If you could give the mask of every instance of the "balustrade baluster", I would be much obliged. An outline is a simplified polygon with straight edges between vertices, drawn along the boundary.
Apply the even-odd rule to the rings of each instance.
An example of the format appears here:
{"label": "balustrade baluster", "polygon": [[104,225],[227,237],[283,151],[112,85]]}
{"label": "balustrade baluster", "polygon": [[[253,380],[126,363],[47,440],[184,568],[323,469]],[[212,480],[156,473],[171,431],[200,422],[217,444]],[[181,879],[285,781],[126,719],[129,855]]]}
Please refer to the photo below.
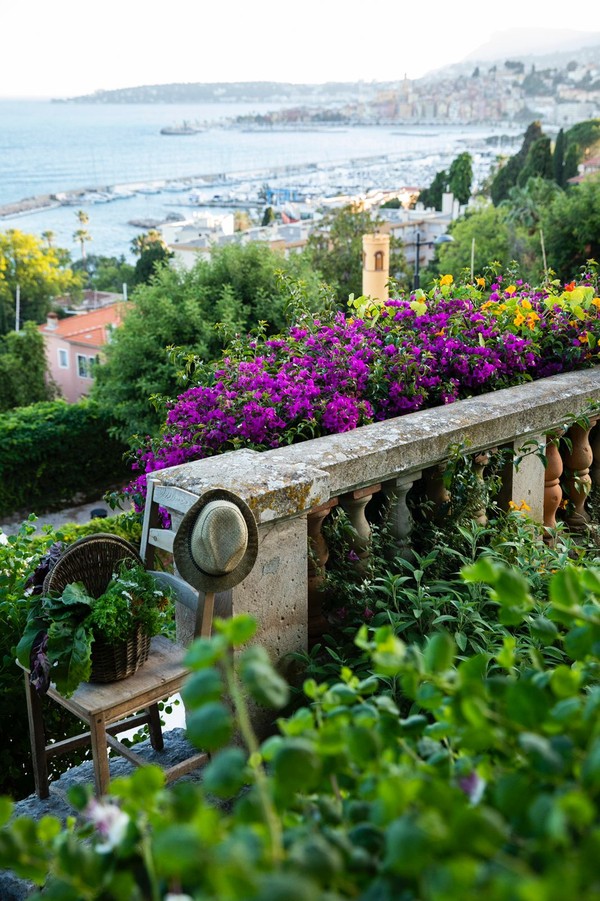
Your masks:
{"label": "balustrade baluster", "polygon": [[473,513],[473,519],[479,524],[483,526],[487,525],[488,521],[485,503],[485,499],[487,495],[485,487],[484,472],[491,459],[491,452],[486,450],[474,456],[472,463],[473,471],[477,480],[480,484],[480,488],[479,492],[481,505],[476,508]]}
{"label": "balustrade baluster", "polygon": [[592,480],[592,484],[596,486],[600,486],[600,427],[599,420],[595,419],[592,430],[590,434],[590,445],[592,449],[593,459],[590,469],[590,475]]}
{"label": "balustrade baluster", "polygon": [[421,478],[421,471],[397,479],[386,484],[385,491],[390,503],[389,514],[390,531],[394,540],[392,550],[408,561],[414,557],[411,545],[411,535],[413,527],[413,518],[407,503],[407,496],[415,481]]}
{"label": "balustrade baluster", "polygon": [[365,509],[374,494],[381,490],[381,483],[356,490],[343,495],[339,499],[339,504],[346,513],[354,530],[352,541],[352,549],[363,564],[368,559],[371,533],[371,528],[365,514]]}
{"label": "balustrade baluster", "polygon": [[309,546],[308,563],[308,583],[307,587],[308,601],[308,638],[311,643],[318,639],[327,626],[327,622],[322,613],[322,585],[325,578],[326,565],[329,558],[329,548],[322,531],[323,522],[338,502],[337,498],[333,498],[329,502],[310,511],[307,517],[307,526]]}
{"label": "balustrade baluster", "polygon": [[572,447],[564,446],[562,453],[564,465],[563,482],[566,493],[574,508],[566,520],[571,529],[583,529],[590,521],[590,517],[585,508],[585,502],[591,487],[591,478],[589,474],[589,469],[593,461],[592,449],[589,440],[591,425],[584,426],[577,423],[569,428],[567,435]]}
{"label": "balustrade baluster", "polygon": [[427,498],[434,505],[433,518],[436,520],[440,520],[450,501],[451,497],[444,481],[444,477],[447,465],[445,462],[427,469],[424,474],[424,480],[425,490]]}
{"label": "balustrade baluster", "polygon": [[560,479],[563,472],[563,462],[558,447],[558,439],[563,432],[558,431],[546,437],[546,462],[544,486],[544,507],[543,524],[548,529],[555,529],[557,524],[556,519],[556,513],[562,501],[562,489],[560,483]]}

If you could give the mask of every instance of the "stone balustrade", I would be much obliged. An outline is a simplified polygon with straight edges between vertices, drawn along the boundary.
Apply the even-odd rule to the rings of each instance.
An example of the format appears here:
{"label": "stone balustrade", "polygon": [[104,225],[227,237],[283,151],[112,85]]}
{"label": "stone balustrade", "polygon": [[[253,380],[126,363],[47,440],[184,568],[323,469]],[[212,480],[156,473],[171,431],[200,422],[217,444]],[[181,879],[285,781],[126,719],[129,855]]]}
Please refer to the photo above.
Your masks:
{"label": "stone balustrade", "polygon": [[[477,477],[483,480],[491,449],[537,447],[545,453],[547,466],[534,452],[525,456],[519,466],[507,465],[503,474],[502,503],[528,504],[531,517],[552,529],[565,490],[572,504],[571,526],[582,527],[586,521],[585,498],[592,480],[600,474],[600,440],[580,418],[600,401],[600,367],[584,371],[568,373],[359,428],[351,432],[328,436],[264,452],[241,450],[155,472],[150,479],[142,551],[149,563],[153,546],[170,550],[177,525],[185,511],[209,488],[225,487],[245,500],[252,509],[259,525],[259,553],[254,569],[242,583],[217,598],[216,611],[222,615],[249,612],[260,622],[258,638],[276,659],[288,652],[306,648],[310,630],[317,635],[321,622],[317,596],[329,553],[321,526],[335,505],[345,510],[355,530],[355,549],[358,567],[368,552],[370,526],[365,510],[373,495],[382,491],[388,501],[391,530],[400,553],[409,555],[412,523],[406,496],[417,481],[424,480],[427,497],[438,507],[448,498],[442,475],[452,446],[468,448]],[[157,512],[159,506],[168,509],[172,522],[171,530],[161,528]],[[556,442],[566,426],[578,419],[561,441],[562,456]],[[476,512],[477,521],[486,522],[484,508]]]}

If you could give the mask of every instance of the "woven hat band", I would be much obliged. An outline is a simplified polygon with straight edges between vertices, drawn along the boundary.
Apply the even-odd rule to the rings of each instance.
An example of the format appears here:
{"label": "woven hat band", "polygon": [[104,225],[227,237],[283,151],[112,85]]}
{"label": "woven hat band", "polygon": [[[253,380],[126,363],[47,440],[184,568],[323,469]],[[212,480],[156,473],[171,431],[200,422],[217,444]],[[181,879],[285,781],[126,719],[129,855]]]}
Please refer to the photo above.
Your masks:
{"label": "woven hat band", "polygon": [[190,540],[190,551],[195,564],[204,572],[214,576],[224,575],[233,571],[242,561],[248,546],[248,529],[244,516],[236,504],[225,500],[216,500],[208,503],[200,513],[193,528]]}

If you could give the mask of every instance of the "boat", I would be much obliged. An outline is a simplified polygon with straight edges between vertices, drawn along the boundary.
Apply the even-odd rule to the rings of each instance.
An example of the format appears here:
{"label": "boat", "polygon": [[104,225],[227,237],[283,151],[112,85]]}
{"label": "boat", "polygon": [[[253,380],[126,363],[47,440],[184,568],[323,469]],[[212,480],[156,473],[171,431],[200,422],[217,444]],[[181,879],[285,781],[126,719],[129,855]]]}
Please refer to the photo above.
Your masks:
{"label": "boat", "polygon": [[180,125],[170,126],[164,127],[160,129],[160,134],[167,135],[190,135],[199,133],[205,130],[197,126],[195,126],[186,121],[185,121]]}

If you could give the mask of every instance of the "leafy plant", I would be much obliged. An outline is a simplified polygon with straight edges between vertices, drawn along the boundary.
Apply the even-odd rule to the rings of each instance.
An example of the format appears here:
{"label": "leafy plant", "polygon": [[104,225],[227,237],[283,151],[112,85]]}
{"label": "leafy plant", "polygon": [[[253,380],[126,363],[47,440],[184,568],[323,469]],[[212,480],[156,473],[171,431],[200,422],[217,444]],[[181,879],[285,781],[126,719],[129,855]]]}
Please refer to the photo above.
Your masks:
{"label": "leafy plant", "polygon": [[[600,639],[600,569],[568,567],[550,580],[547,619],[539,621],[527,581],[517,570],[484,558],[463,572],[468,584],[482,584],[507,634],[498,652],[457,657],[453,638],[445,630],[432,633],[423,645],[406,644],[388,626],[359,629],[355,643],[371,662],[372,674],[363,680],[345,666],[330,683],[304,682],[305,705],[278,722],[278,732],[260,743],[251,725],[246,695],[277,710],[287,702],[287,689],[259,647],[242,648],[256,627],[248,616],[217,623],[214,638],[198,640],[186,658],[193,672],[184,692],[191,739],[214,754],[199,785],[183,784],[166,791],[161,771],[151,766],[112,783],[112,796],[97,802],[83,786],[70,791],[71,801],[80,812],[80,821],[64,829],[50,816],[39,822],[20,816],[9,823],[11,804],[1,805],[5,827],[0,833],[0,862],[45,888],[36,898],[156,901],[167,898],[263,901],[270,899],[381,899],[385,901],[460,901],[474,897],[548,901],[599,896],[597,856],[600,821],[599,643]],[[524,627],[565,651],[559,664],[516,658],[511,629]],[[390,681],[401,685],[404,712],[390,695]],[[240,740],[229,744],[237,724]]]}
{"label": "leafy plant", "polygon": [[96,599],[89,595],[83,583],[78,582],[67,585],[60,596],[40,596],[31,601],[24,633],[17,647],[17,657],[22,666],[31,669],[31,682],[40,693],[47,691],[50,681],[55,682],[59,691],[68,697],[73,693],[81,681],[89,681],[92,671],[93,641],[102,640],[113,644],[126,641],[133,636],[138,628],[146,635],[152,636],[160,632],[171,598],[170,591],[159,588],[153,577],[140,564],[124,559],[103,594]]}

